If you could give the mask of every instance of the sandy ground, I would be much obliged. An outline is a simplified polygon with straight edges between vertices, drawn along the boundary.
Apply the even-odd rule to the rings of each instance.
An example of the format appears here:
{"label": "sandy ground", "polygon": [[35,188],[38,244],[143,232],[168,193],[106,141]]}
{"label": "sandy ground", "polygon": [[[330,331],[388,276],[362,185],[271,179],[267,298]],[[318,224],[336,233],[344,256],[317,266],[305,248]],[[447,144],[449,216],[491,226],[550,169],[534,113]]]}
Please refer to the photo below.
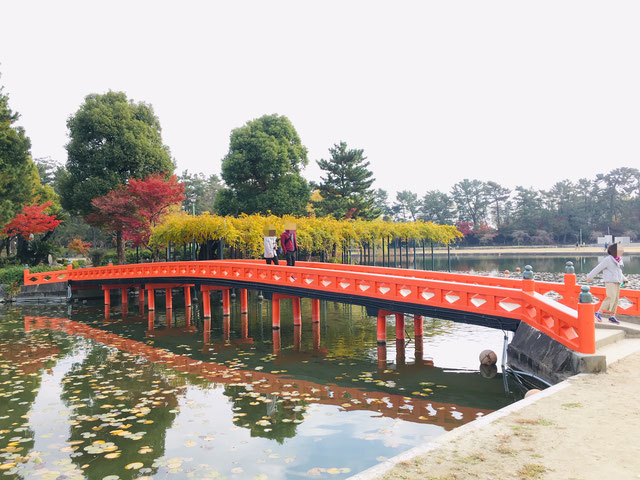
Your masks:
{"label": "sandy ground", "polygon": [[581,376],[572,378],[568,387],[480,428],[468,432],[424,455],[399,464],[382,479],[444,480],[463,479],[583,479],[613,480],[640,479],[640,353],[635,353],[609,367],[606,374]]}

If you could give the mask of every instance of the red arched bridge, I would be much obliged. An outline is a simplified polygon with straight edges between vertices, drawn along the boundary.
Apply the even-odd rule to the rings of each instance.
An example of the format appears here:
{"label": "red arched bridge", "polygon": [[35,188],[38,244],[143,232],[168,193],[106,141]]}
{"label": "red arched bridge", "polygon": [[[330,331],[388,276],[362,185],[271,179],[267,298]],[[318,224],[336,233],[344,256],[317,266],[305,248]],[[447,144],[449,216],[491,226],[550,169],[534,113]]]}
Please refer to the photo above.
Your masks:
{"label": "red arched bridge", "polygon": [[[531,270],[524,271],[523,280],[440,272],[307,262],[298,262],[295,267],[268,265],[258,259],[153,263],[73,269],[32,274],[25,268],[24,285],[67,282],[71,289],[100,288],[104,290],[105,305],[110,305],[111,290],[121,289],[123,302],[127,301],[126,290],[131,287],[139,288],[140,304],[144,308],[146,290],[148,310],[155,310],[155,290],[164,288],[166,295],[166,308],[172,308],[172,288],[184,287],[186,307],[191,306],[191,287],[199,287],[203,293],[203,311],[205,317],[211,317],[210,290],[223,290],[223,315],[230,314],[230,288],[240,288],[242,312],[247,312],[247,289],[261,290],[273,299],[272,322],[274,330],[280,327],[280,300],[292,299],[294,326],[301,323],[300,298],[312,298],[312,322],[319,322],[319,300],[324,299],[366,306],[377,318],[378,343],[386,343],[386,320],[388,315],[395,315],[396,338],[404,338],[404,315],[411,314],[420,320],[422,315],[506,330],[515,331],[520,322],[525,322],[575,351],[590,354],[595,352],[594,304],[588,287],[576,285],[575,273],[566,273],[564,283],[534,281]],[[625,314],[640,315],[640,291],[622,290],[621,297],[626,299]],[[593,292],[602,300],[605,296],[603,287],[594,287]],[[422,336],[422,322],[415,321],[415,336]],[[544,294],[556,292],[558,301]]]}

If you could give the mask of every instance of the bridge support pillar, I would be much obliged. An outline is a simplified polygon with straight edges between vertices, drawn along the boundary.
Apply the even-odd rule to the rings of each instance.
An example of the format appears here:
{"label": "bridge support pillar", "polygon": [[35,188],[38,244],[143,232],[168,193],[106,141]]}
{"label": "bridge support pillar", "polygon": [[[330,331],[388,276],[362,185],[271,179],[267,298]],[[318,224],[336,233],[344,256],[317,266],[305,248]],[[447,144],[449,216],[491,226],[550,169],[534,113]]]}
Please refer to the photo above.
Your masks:
{"label": "bridge support pillar", "polygon": [[223,338],[225,343],[230,343],[230,316],[226,315],[227,316],[223,316]]}
{"label": "bridge support pillar", "polygon": [[302,322],[301,313],[301,299],[298,297],[291,297],[293,314],[293,320],[294,326],[300,326]]}
{"label": "bridge support pillar", "polygon": [[[276,294],[273,294],[272,303],[272,328],[275,330],[280,328],[280,295]],[[274,342],[274,351],[275,349],[275,340]],[[274,340],[275,338],[275,332],[274,334]],[[278,336],[279,339],[279,333]]]}
{"label": "bridge support pillar", "polygon": [[404,338],[401,339],[397,338],[396,341],[396,366],[401,367],[406,365],[406,361],[405,342]]}
{"label": "bridge support pillar", "polygon": [[211,318],[211,309],[210,290],[202,288],[203,314],[206,320]]}
{"label": "bridge support pillar", "polygon": [[145,303],[145,292],[144,287],[140,286],[138,287],[139,307],[140,313],[142,314],[144,313]]}
{"label": "bridge support pillar", "polygon": [[230,293],[229,289],[225,289],[222,291],[223,301],[223,315],[225,316],[229,316],[230,314]]}
{"label": "bridge support pillar", "polygon": [[321,337],[319,321],[315,323],[314,322],[312,327],[313,331],[313,350],[317,352],[320,348],[321,342]]}
{"label": "bridge support pillar", "polygon": [[293,340],[293,351],[299,353],[301,350],[301,325],[297,324],[299,325],[294,325]]}
{"label": "bridge support pillar", "polygon": [[167,310],[172,309],[172,291],[171,287],[167,287],[169,288],[165,288],[166,308]]}
{"label": "bridge support pillar", "polygon": [[152,310],[151,309],[148,313],[148,331],[151,332],[154,330],[155,322],[155,312]]}
{"label": "bridge support pillar", "polygon": [[[379,310],[377,316],[377,343],[379,346],[386,345],[386,314],[388,313],[382,310]],[[386,363],[386,358],[385,361]]]}
{"label": "bridge support pillar", "polygon": [[104,291],[104,302],[105,306],[110,306],[110,289],[108,288],[103,287]]}
{"label": "bridge support pillar", "polygon": [[[205,346],[209,344],[210,343],[211,329],[211,320],[210,315],[209,317],[205,317],[203,324],[203,342]],[[209,291],[205,292],[206,296],[209,296]]]}
{"label": "bridge support pillar", "polygon": [[278,356],[280,354],[281,348],[281,341],[280,330],[278,329],[274,329],[273,332],[273,352],[274,356]]}
{"label": "bridge support pillar", "polygon": [[318,299],[312,299],[312,322],[315,323],[319,323],[320,321],[320,300]]}
{"label": "bridge support pillar", "polygon": [[405,338],[405,321],[404,314],[397,314],[399,313],[395,314],[396,322],[396,339],[400,339],[404,340]]}
{"label": "bridge support pillar", "polygon": [[248,337],[248,315],[247,313],[243,313],[242,315],[241,313],[241,338],[243,339],[247,339]]}
{"label": "bridge support pillar", "polygon": [[415,315],[414,318],[414,335],[416,338],[423,335],[423,320],[421,315]]}
{"label": "bridge support pillar", "polygon": [[155,311],[155,291],[152,287],[151,289],[147,289],[148,305],[148,310],[152,312],[153,311]]}
{"label": "bridge support pillar", "polygon": [[248,313],[248,294],[247,289],[241,289],[240,291],[241,307],[241,314],[245,314]]}
{"label": "bridge support pillar", "polygon": [[192,306],[191,297],[191,287],[189,286],[185,286],[184,288],[185,302],[185,306],[186,308],[190,308]]}
{"label": "bridge support pillar", "polygon": [[185,311],[185,322],[186,326],[191,326],[192,314],[192,309],[188,308]]}
{"label": "bridge support pillar", "polygon": [[128,290],[126,287],[120,289],[121,291],[121,302],[123,307],[128,304]]}
{"label": "bridge support pillar", "polygon": [[384,345],[378,345],[377,350],[377,356],[378,370],[381,371],[385,370],[387,366],[387,355],[386,346]]}

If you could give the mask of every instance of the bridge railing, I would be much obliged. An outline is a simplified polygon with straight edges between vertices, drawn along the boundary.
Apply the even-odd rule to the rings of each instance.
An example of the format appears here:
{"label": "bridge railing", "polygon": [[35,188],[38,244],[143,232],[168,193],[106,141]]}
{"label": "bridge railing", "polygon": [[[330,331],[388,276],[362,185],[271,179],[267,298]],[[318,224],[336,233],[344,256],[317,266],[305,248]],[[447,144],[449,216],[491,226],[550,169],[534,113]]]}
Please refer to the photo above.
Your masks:
{"label": "bridge railing", "polygon": [[276,286],[282,291],[300,289],[308,291],[330,292],[338,296],[354,296],[377,299],[401,309],[402,303],[481,314],[524,321],[574,350],[584,353],[595,353],[595,332],[593,312],[583,307],[578,314],[578,304],[571,308],[543,295],[545,289],[532,279],[520,280],[488,277],[372,267],[347,268],[343,265],[301,262],[295,267],[270,265],[255,261],[206,261],[202,262],[179,262],[151,263],[78,269],[69,268],[65,271],[31,274],[25,269],[25,284],[50,283],[64,281],[98,281],[105,284],[142,279],[180,279],[229,280],[241,283]]}

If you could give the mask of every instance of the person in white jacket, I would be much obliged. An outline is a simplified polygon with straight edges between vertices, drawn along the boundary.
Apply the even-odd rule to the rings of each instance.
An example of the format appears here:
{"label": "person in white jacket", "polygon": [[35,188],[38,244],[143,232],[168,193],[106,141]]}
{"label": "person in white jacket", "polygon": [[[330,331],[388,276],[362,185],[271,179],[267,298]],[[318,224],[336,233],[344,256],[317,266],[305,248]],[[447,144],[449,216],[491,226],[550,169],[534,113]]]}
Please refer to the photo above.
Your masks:
{"label": "person in white jacket", "polygon": [[624,251],[623,246],[617,243],[613,243],[606,248],[608,254],[592,271],[587,274],[587,282],[591,282],[595,276],[602,272],[606,290],[606,297],[602,303],[600,309],[594,314],[598,321],[602,321],[602,314],[609,315],[609,321],[616,324],[620,323],[615,316],[619,300],[621,285],[627,281],[627,278],[623,275],[622,270],[624,266],[622,256]]}
{"label": "person in white jacket", "polygon": [[277,252],[276,237],[276,233],[275,229],[265,231],[264,242],[264,256],[267,264],[272,264],[279,265],[278,257]]}

